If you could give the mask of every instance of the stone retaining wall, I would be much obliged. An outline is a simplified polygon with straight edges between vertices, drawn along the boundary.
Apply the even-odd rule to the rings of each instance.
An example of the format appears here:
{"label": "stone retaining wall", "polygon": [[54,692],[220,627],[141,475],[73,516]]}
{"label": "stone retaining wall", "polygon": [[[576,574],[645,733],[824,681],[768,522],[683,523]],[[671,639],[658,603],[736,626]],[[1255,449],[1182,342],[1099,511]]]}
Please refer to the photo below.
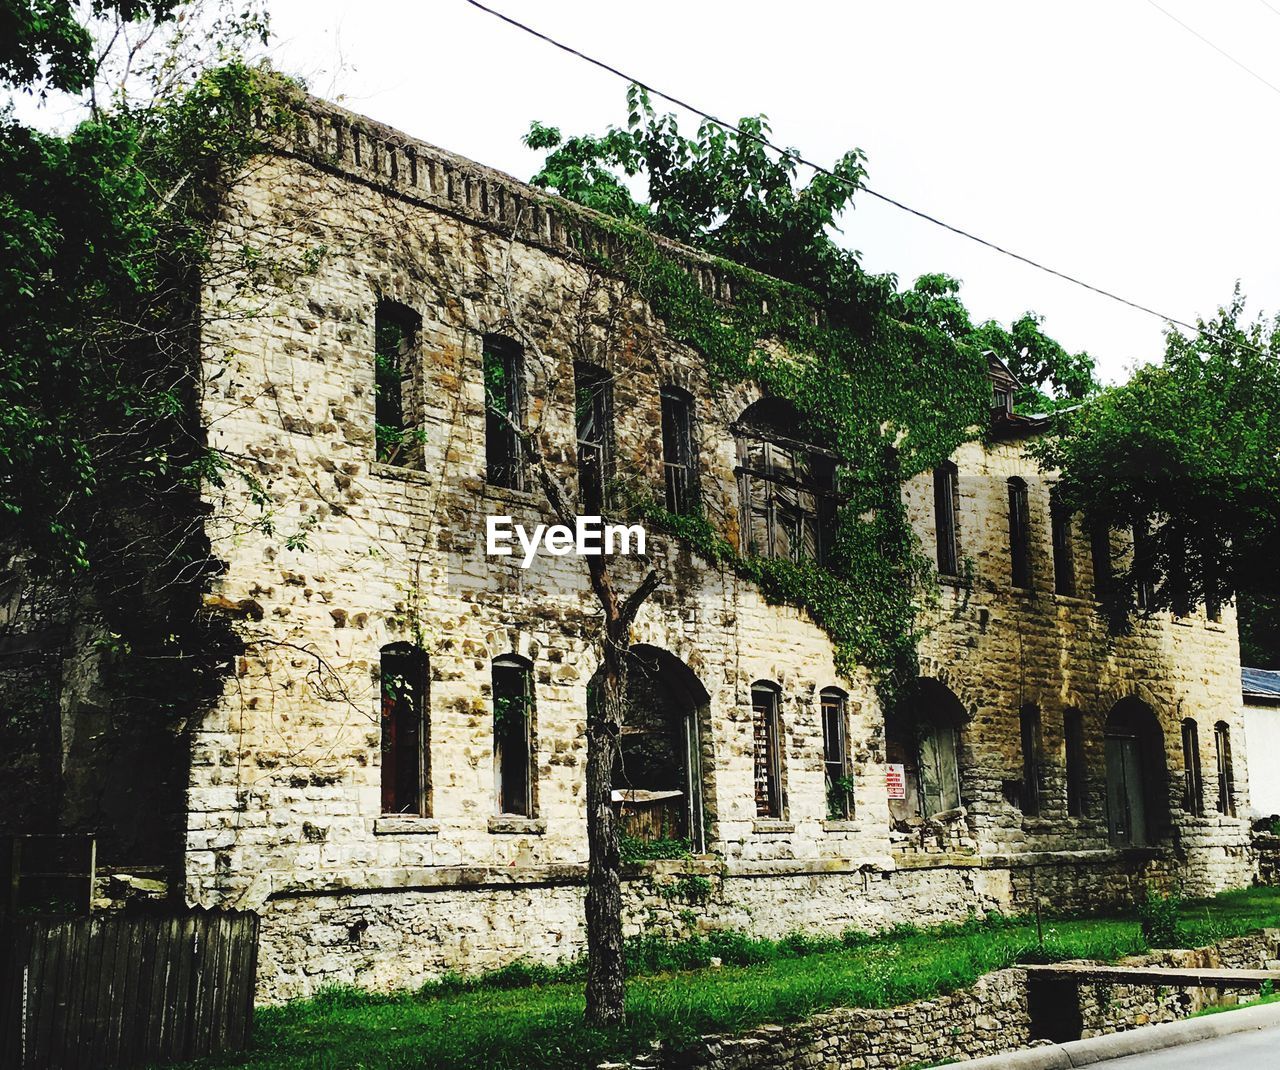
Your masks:
{"label": "stone retaining wall", "polygon": [[[678,1053],[658,1051],[622,1064],[605,1064],[599,1070],[638,1070],[642,1068],[694,1070],[865,1070],[933,1065],[1008,1052],[1032,1044],[1037,1036],[1028,1007],[1025,970],[1015,968],[989,973],[968,989],[937,998],[885,1009],[841,1009],[821,1014],[795,1025],[762,1027],[736,1037],[707,1036],[698,1047]],[[1188,1017],[1209,1005],[1235,999],[1243,993],[1206,989],[1172,989],[1147,986],[1081,985],[1080,1005],[1085,1037]],[[1201,949],[1170,951],[1124,960],[1135,965],[1267,968],[1280,967],[1280,932],[1269,930]]]}

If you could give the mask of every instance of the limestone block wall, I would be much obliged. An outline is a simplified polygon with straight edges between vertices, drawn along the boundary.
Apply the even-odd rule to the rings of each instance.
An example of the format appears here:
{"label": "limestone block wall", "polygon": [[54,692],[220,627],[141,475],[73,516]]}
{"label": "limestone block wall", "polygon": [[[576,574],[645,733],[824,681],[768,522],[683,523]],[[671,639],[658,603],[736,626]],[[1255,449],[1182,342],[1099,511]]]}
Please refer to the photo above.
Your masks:
{"label": "limestone block wall", "polygon": [[[210,440],[231,462],[205,489],[214,551],[227,565],[209,600],[234,618],[244,646],[221,701],[195,730],[188,804],[184,888],[189,901],[264,909],[264,965],[278,993],[303,993],[324,977],[406,984],[437,970],[497,965],[521,954],[554,959],[578,947],[586,691],[594,670],[598,613],[581,560],[541,556],[531,569],[484,553],[485,517],[504,513],[531,527],[549,519],[540,491],[499,489],[486,481],[482,351],[487,334],[522,342],[528,422],[569,491],[575,487],[574,360],[590,359],[613,375],[617,493],[661,497],[660,387],[674,383],[695,397],[700,489],[709,521],[731,541],[739,539],[734,421],[759,394],[752,388],[712,388],[700,357],[666,336],[650,309],[575,253],[572,210],[514,181],[338,110],[309,104],[295,145],[257,161],[225,196],[223,247],[249,250],[259,273],[250,294],[211,278],[203,298],[204,412]],[[1196,716],[1205,748],[1220,717],[1237,737],[1235,784],[1241,813],[1249,791],[1243,744],[1226,684],[1239,675],[1233,622],[1145,620],[1125,639],[1107,637],[1089,600],[1052,595],[1045,483],[1016,443],[959,451],[960,535],[968,585],[942,589],[921,670],[953,690],[967,713],[961,732],[961,807],[940,834],[891,836],[884,782],[884,716],[868,673],[840,681],[828,637],[801,611],[767,604],[753,586],[651,533],[649,554],[665,581],[637,618],[635,640],[678,658],[707,694],[697,715],[706,838],[726,887],[712,922],[778,933],[815,922],[835,928],[893,917],[940,919],[1014,900],[1019,854],[1073,852],[1071,870],[1134,869],[1106,840],[1102,719],[1120,697],[1138,695],[1158,712],[1173,769],[1181,717]],[[429,658],[428,816],[381,814],[380,650],[395,641],[416,644]],[[532,817],[516,820],[496,813],[492,660],[512,653],[533,666]],[[378,463],[373,436],[375,318],[382,299],[408,307],[422,320],[404,385],[407,425],[421,433],[412,465]],[[1173,815],[1152,857],[1173,863],[1197,891],[1249,880],[1241,821]],[[752,682],[780,687],[783,817],[759,820],[753,792]],[[855,809],[847,821],[827,818],[819,692],[830,685],[846,690]],[[1011,806],[1001,785],[1020,767],[1017,710],[1029,701],[1043,709],[1045,809],[1033,819]],[[1005,478],[1015,470],[1032,483],[1035,591],[1009,589]],[[1086,713],[1089,783],[1085,816],[1064,814],[1060,722],[1067,707]],[[925,548],[935,537],[927,476],[905,488],[911,516]],[[690,266],[710,294],[728,299],[724,281],[690,252]],[[638,563],[617,564],[623,591],[639,581]]]}

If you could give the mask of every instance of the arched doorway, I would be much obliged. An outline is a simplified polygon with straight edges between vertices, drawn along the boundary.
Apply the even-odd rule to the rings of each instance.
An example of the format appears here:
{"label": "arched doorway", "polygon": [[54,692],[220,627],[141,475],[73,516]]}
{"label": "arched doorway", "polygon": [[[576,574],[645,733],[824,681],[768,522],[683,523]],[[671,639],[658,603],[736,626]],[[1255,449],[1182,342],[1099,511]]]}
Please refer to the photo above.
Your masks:
{"label": "arched doorway", "polygon": [[1132,697],[1121,700],[1113,707],[1105,722],[1106,797],[1109,838],[1112,844],[1118,846],[1145,846],[1155,841],[1167,817],[1166,768],[1163,735],[1154,711],[1139,699]]}
{"label": "arched doorway", "polygon": [[630,650],[626,680],[627,692],[619,758],[613,773],[613,799],[619,813],[621,833],[643,840],[687,840],[694,854],[706,851],[703,810],[702,727],[709,697],[694,672],[671,652],[639,643]]}
{"label": "arched doorway", "polygon": [[889,806],[891,818],[899,822],[915,818],[926,818],[960,807],[959,733],[966,714],[959,700],[946,686],[935,680],[923,678],[914,682],[909,691],[886,717],[886,761],[889,767]]}

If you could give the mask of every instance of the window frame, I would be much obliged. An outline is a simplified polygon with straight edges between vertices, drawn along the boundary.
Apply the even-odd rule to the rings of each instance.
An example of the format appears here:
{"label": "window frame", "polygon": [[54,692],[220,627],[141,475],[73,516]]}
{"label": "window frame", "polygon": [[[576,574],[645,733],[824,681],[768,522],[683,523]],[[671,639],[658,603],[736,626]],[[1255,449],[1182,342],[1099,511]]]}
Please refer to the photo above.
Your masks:
{"label": "window frame", "polygon": [[664,487],[667,510],[675,515],[695,515],[701,511],[696,430],[696,410],[694,396],[680,387],[665,383],[660,389],[660,416],[662,435]]}
{"label": "window frame", "polygon": [[[385,815],[431,816],[430,767],[430,723],[429,710],[430,690],[429,657],[421,648],[406,642],[393,642],[381,647],[379,662],[380,756],[380,812]],[[405,662],[398,676],[404,683],[410,697],[409,718],[415,740],[406,745],[414,750],[406,763],[400,761],[401,723],[397,708],[403,695],[395,696],[389,706],[388,683],[392,672],[388,662],[394,659]],[[400,797],[405,788],[399,781],[406,768],[413,770],[409,791],[411,798]]]}
{"label": "window frame", "polygon": [[1025,817],[1041,817],[1043,806],[1042,782],[1044,761],[1042,716],[1039,706],[1033,703],[1025,703],[1019,709],[1019,731],[1022,763],[1023,783],[1019,806]]}
{"label": "window frame", "polygon": [[958,468],[953,462],[947,461],[934,469],[933,476],[936,559],[939,576],[954,578],[959,576],[960,557]]}
{"label": "window frame", "polygon": [[1081,711],[1068,708],[1063,715],[1064,758],[1065,772],[1066,808],[1069,817],[1081,818],[1085,816],[1087,793],[1087,763],[1085,746],[1084,717]]}
{"label": "window frame", "polygon": [[1074,531],[1073,514],[1065,505],[1056,485],[1050,492],[1050,511],[1055,593],[1061,596],[1074,597],[1077,592],[1074,555]]}
{"label": "window frame", "polygon": [[1033,587],[1034,577],[1032,565],[1029,494],[1028,484],[1022,477],[1014,476],[1007,479],[1010,565],[1010,583],[1016,589],[1030,591]]}
{"label": "window frame", "polygon": [[778,685],[769,681],[757,681],[751,685],[753,755],[755,810],[755,818],[765,820],[783,820],[786,812],[783,776],[781,690]]}
{"label": "window frame", "polygon": [[[588,362],[574,361],[575,408],[574,416],[579,505],[585,515],[602,515],[608,505],[609,487],[613,474],[614,441],[613,376],[605,368]],[[593,429],[593,437],[584,437],[584,417],[583,393],[590,391],[588,410],[591,418],[587,426]],[[589,455],[594,455],[594,462],[588,462]]]}
{"label": "window frame", "polygon": [[1185,718],[1181,723],[1181,740],[1183,763],[1183,810],[1197,817],[1204,815],[1204,807],[1202,769],[1198,736],[1198,724],[1194,718]]}
{"label": "window frame", "polygon": [[824,777],[827,802],[827,818],[834,820],[850,820],[857,811],[852,788],[837,785],[837,781],[851,779],[848,742],[848,695],[841,688],[827,687],[820,692],[819,705],[823,736]]}
{"label": "window frame", "polygon": [[1224,721],[1219,721],[1214,725],[1215,747],[1215,755],[1218,778],[1218,785],[1216,809],[1222,816],[1235,817],[1236,813],[1233,760],[1229,725]]}
{"label": "window frame", "polygon": [[[535,745],[534,722],[536,709],[532,665],[528,660],[510,653],[494,658],[491,665],[493,758],[494,764],[494,811],[498,817],[518,817],[530,819],[535,818]],[[523,722],[521,730],[504,737],[501,731],[500,699],[513,697],[516,690],[521,693]],[[508,762],[522,764],[524,782],[517,805],[521,808],[510,808],[504,805],[516,793],[508,794],[509,771]],[[499,684],[501,676],[520,674],[519,689],[509,689]],[[519,740],[524,755],[507,753],[506,743]]]}
{"label": "window frame", "polygon": [[[415,399],[415,385],[422,334],[422,316],[408,305],[384,298],[377,301],[374,317],[374,458],[379,463],[401,467],[422,467],[419,419]],[[384,345],[389,341],[391,328],[399,334],[395,353],[383,352]]]}
{"label": "window frame", "polygon": [[[518,491],[525,489],[524,450],[520,435],[525,426],[525,394],[523,349],[516,341],[501,335],[487,334],[483,338],[482,357],[482,385],[485,409],[485,482],[491,486]],[[504,414],[497,411],[489,392],[490,371],[499,361],[502,365]]]}

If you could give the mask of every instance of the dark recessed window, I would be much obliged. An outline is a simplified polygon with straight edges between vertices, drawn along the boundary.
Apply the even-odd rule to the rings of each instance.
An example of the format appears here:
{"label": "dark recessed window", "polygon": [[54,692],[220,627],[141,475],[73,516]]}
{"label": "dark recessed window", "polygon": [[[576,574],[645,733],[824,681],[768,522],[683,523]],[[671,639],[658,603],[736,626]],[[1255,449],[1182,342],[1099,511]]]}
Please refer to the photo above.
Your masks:
{"label": "dark recessed window", "polygon": [[1074,817],[1084,817],[1087,771],[1084,742],[1084,730],[1083,715],[1077,710],[1067,710],[1064,715],[1064,732],[1067,809],[1068,815]]}
{"label": "dark recessed window", "polygon": [[1074,596],[1076,592],[1073,533],[1073,515],[1062,501],[1055,489],[1051,496],[1051,521],[1055,592],[1060,595]]}
{"label": "dark recessed window", "polygon": [[406,643],[393,643],[382,648],[380,659],[381,763],[381,806],[384,813],[429,816],[429,777],[428,660],[423,650]]}
{"label": "dark recessed window", "polygon": [[486,412],[486,479],[491,485],[513,489],[522,489],[523,473],[521,433],[524,427],[524,411],[523,358],[521,348],[513,340],[493,335],[484,338],[483,369]]}
{"label": "dark recessed window", "polygon": [[1024,814],[1035,816],[1041,812],[1041,772],[1043,763],[1041,717],[1039,707],[1029,703],[1020,709],[1020,729],[1023,773],[1021,799],[1021,808]]}
{"label": "dark recessed window", "polygon": [[1224,722],[1218,722],[1214,729],[1218,786],[1217,811],[1227,816],[1235,816],[1234,786],[1230,734],[1229,726]]}
{"label": "dark recessed window", "polygon": [[1028,492],[1027,483],[1017,476],[1008,479],[1008,516],[1011,562],[1011,581],[1014,588],[1030,589],[1032,580]]}
{"label": "dark recessed window", "polygon": [[1198,817],[1204,813],[1202,778],[1198,738],[1198,727],[1195,719],[1183,719],[1182,727],[1183,773],[1183,810]]}
{"label": "dark recessed window", "polygon": [[495,659],[492,668],[494,757],[496,808],[499,814],[533,817],[532,729],[533,721],[533,686],[531,665],[524,659],[510,655]]}
{"label": "dark recessed window", "polygon": [[853,787],[848,755],[847,732],[847,696],[839,688],[826,688],[821,692],[820,701],[823,734],[825,779],[828,818],[847,819],[852,816],[854,809]]}
{"label": "dark recessed window", "polygon": [[783,812],[781,735],[779,692],[776,686],[768,683],[758,683],[752,686],[754,776],[754,787],[757,818],[782,818]]}
{"label": "dark recessed window", "polygon": [[399,303],[384,300],[378,302],[375,313],[375,431],[376,459],[383,463],[407,466],[421,464],[421,429],[417,427],[412,405],[414,372],[421,330],[421,319],[413,310]]}
{"label": "dark recessed window", "polygon": [[601,367],[577,361],[574,366],[575,382],[575,417],[580,508],[585,515],[601,515],[606,508],[608,483],[612,477],[613,415],[612,377]]}
{"label": "dark recessed window", "polygon": [[959,571],[958,494],[958,470],[953,462],[944,462],[933,473],[937,560],[938,572],[944,576],[957,576]]}
{"label": "dark recessed window", "polygon": [[668,385],[661,389],[661,410],[666,507],[672,514],[689,515],[700,512],[700,499],[698,487],[693,397],[681,388]]}

